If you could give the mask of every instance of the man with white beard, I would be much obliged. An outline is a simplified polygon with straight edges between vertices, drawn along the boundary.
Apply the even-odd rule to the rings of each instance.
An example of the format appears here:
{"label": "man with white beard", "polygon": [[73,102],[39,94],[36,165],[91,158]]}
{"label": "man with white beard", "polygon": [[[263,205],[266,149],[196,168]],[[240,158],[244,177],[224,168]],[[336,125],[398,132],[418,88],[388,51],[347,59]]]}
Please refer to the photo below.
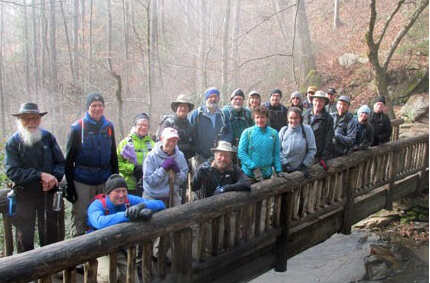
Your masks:
{"label": "man with white beard", "polygon": [[61,241],[58,222],[59,218],[59,212],[53,210],[53,199],[54,193],[58,188],[58,184],[64,176],[65,160],[60,148],[57,143],[55,137],[49,132],[40,128],[41,118],[48,112],[40,112],[36,103],[24,103],[17,114],[11,114],[17,117],[17,132],[7,140],[5,147],[5,171],[8,178],[15,183],[14,188],[16,192],[16,214],[11,219],[16,231],[17,250],[19,253],[34,249],[34,239],[36,216],[37,221],[40,245],[42,246]]}
{"label": "man with white beard", "polygon": [[217,106],[220,98],[220,93],[218,89],[211,87],[204,92],[205,104],[199,107],[192,112],[189,117],[189,121],[193,127],[192,142],[196,150],[196,154],[193,158],[192,165],[193,172],[196,172],[197,167],[210,158],[213,157],[213,153],[211,152],[211,148],[217,147],[218,140],[223,140],[232,143],[233,138],[230,121],[225,116],[221,109]]}

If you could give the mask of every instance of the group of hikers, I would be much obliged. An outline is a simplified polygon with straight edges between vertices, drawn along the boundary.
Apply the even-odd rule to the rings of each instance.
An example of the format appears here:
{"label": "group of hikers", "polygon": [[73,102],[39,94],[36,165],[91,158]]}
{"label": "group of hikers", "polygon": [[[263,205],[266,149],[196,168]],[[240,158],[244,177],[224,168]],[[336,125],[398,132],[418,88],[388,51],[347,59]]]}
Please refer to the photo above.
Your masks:
{"label": "group of hikers", "polygon": [[[309,177],[309,166],[319,164],[327,171],[327,160],[389,141],[391,133],[390,118],[384,113],[385,98],[381,96],[376,99],[372,110],[366,105],[362,105],[354,116],[350,111],[351,98],[343,94],[336,100],[336,89],[330,88],[326,93],[311,85],[307,90],[306,100],[298,90],[292,93],[287,104],[282,104],[282,91],[278,89],[271,91],[268,103],[262,103],[260,92],[252,91],[247,95],[240,89],[234,90],[230,96],[230,103],[223,108],[219,106],[220,92],[217,88],[208,88],[204,93],[204,104],[196,108],[186,95],[179,95],[171,104],[172,114],[163,117],[154,136],[150,134],[151,118],[144,112],[135,116],[130,134],[116,145],[114,125],[104,116],[105,102],[102,94],[92,93],[86,97],[86,112],[83,118],[73,123],[67,139],[65,158],[53,134],[41,128],[41,118],[48,112],[41,112],[36,103],[23,103],[17,114],[11,114],[17,117],[17,131],[7,141],[5,147],[5,173],[14,184],[13,190],[16,195],[16,209],[11,220],[16,229],[17,249],[19,253],[34,249],[35,226],[37,222],[40,245],[48,245],[61,240],[58,224],[59,212],[53,209],[54,196],[64,175],[66,180],[65,198],[72,203],[71,236],[75,237],[125,221],[149,220],[154,212],[184,204],[187,190],[194,192],[187,202],[231,191],[250,191],[252,184],[274,176],[287,177],[290,172],[301,171],[305,177]],[[118,267],[126,267],[120,273],[120,280],[125,278],[127,257],[123,254],[118,256]],[[159,239],[154,239],[153,260],[157,262]]]}

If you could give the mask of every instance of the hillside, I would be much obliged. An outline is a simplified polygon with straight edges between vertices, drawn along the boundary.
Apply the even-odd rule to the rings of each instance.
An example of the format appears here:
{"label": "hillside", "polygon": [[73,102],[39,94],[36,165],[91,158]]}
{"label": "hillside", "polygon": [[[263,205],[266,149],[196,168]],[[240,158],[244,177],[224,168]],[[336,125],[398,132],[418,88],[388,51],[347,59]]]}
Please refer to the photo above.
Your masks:
{"label": "hillside", "polygon": [[[340,1],[340,16],[341,24],[338,29],[333,30],[333,0],[307,1],[307,12],[316,59],[317,69],[320,76],[321,88],[335,87],[339,94],[351,95],[352,99],[352,108],[356,109],[363,104],[370,103],[376,92],[372,83],[373,75],[371,64],[367,62],[367,55],[368,48],[364,38],[367,31],[370,15],[369,1]],[[429,32],[428,11],[428,6],[409,33],[400,44],[389,65],[390,92],[396,96],[394,100],[394,105],[401,105],[408,99],[402,95],[407,87],[409,82],[413,83],[417,78],[421,79],[428,69],[428,36]],[[381,57],[385,59],[384,54],[400,29],[405,23],[408,12],[404,9],[395,16],[381,45]],[[397,1],[378,0],[378,20],[376,30],[380,32],[382,24],[391,12]],[[358,55],[360,60],[366,62],[362,63],[357,62],[347,67],[340,65],[338,61],[341,56],[348,53]],[[408,8],[412,10],[415,6],[409,4]],[[428,83],[425,91],[428,96]]]}

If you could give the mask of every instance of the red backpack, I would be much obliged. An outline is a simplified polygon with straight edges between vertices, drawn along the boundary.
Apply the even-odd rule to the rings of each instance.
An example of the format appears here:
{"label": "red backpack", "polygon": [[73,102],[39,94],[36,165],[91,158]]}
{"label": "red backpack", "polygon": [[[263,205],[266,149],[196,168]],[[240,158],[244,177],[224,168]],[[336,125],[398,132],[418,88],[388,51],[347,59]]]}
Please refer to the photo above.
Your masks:
{"label": "red backpack", "polygon": [[[102,193],[94,196],[92,200],[91,199],[90,204],[96,200],[100,200],[103,206],[104,214],[105,215],[109,215],[109,208],[107,207],[106,200],[107,195],[103,193]],[[130,206],[130,202],[127,196],[125,203],[126,208],[129,208]]]}

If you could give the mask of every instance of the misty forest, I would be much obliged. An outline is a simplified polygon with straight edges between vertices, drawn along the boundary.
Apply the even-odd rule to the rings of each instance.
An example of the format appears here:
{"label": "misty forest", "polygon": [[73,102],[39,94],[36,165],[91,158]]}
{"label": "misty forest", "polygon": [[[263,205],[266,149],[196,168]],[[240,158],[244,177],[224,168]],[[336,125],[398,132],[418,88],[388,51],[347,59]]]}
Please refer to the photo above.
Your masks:
{"label": "misty forest", "polygon": [[[373,91],[363,87],[368,94],[390,94],[386,74],[390,69],[390,61],[405,55],[399,51],[408,32],[419,23],[415,43],[424,44],[428,49],[428,20],[420,20],[420,16],[428,17],[428,0],[415,1],[297,0],[179,0],[173,1],[157,0],[67,0],[57,1],[35,0],[1,0],[0,5],[0,79],[1,129],[4,139],[15,130],[15,121],[10,114],[15,113],[22,102],[37,102],[41,111],[49,111],[42,122],[44,127],[54,133],[63,147],[71,123],[84,114],[85,97],[88,93],[97,92],[105,95],[106,105],[105,116],[115,124],[118,140],[128,134],[133,117],[140,112],[147,112],[151,118],[153,132],[162,115],[170,112],[170,103],[180,94],[187,94],[196,105],[203,102],[202,94],[206,88],[214,86],[221,90],[221,104],[228,104],[230,92],[239,87],[245,92],[256,90],[262,94],[263,101],[267,100],[271,89],[279,88],[287,95],[296,90],[304,91],[308,85],[314,84],[323,89],[334,86],[343,90],[354,99],[364,90],[346,85],[341,79],[352,73],[351,69],[335,70],[336,60],[325,56],[341,56],[340,45],[352,53],[357,52],[367,65],[360,76],[375,78]],[[350,28],[358,20],[366,24]]]}

